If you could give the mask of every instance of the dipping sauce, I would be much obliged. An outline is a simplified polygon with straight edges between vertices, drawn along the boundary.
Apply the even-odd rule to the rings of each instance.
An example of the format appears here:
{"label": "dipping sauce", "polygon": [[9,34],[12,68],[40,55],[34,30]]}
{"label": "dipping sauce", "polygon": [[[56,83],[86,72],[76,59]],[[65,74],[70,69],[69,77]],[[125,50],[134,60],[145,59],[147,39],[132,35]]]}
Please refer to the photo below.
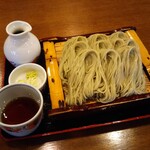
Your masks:
{"label": "dipping sauce", "polygon": [[9,124],[13,125],[11,124],[17,124],[22,123],[32,118],[37,112],[39,108],[39,106],[37,102],[31,98],[27,97],[19,97],[15,99],[8,103],[2,113],[1,118],[3,123]]}

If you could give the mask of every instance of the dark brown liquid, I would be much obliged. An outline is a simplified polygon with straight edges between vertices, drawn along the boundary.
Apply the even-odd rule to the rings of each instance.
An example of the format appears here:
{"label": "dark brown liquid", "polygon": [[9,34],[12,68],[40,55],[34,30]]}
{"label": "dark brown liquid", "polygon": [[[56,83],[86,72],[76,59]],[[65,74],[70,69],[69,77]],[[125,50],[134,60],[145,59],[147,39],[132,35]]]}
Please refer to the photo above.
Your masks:
{"label": "dark brown liquid", "polygon": [[25,31],[23,30],[20,29],[16,30],[12,33],[15,34],[19,34]]}
{"label": "dark brown liquid", "polygon": [[39,106],[37,102],[34,102],[36,101],[32,99],[27,97],[17,97],[19,98],[15,99],[7,104],[4,110],[3,111],[1,118],[2,118],[2,122],[8,124],[17,124],[22,123],[32,118],[37,112],[39,108]]}

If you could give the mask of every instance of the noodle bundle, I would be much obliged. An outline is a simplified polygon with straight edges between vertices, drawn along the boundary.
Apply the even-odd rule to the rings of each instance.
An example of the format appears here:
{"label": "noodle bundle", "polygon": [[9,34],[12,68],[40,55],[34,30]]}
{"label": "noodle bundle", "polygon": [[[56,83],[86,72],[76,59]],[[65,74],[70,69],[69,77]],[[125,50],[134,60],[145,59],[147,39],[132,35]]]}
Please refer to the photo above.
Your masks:
{"label": "noodle bundle", "polygon": [[65,96],[65,100],[68,105],[80,105],[84,103],[88,99],[92,97],[96,98],[97,102],[107,103],[112,101],[121,96],[128,96],[132,94],[140,94],[145,92],[145,78],[143,74],[142,63],[140,55],[139,48],[135,42],[128,37],[125,33],[121,32],[116,32],[111,35],[99,34],[94,34],[88,37],[80,36],[74,37],[65,42],[63,50],[62,56],[59,67],[60,78],[61,78]]}

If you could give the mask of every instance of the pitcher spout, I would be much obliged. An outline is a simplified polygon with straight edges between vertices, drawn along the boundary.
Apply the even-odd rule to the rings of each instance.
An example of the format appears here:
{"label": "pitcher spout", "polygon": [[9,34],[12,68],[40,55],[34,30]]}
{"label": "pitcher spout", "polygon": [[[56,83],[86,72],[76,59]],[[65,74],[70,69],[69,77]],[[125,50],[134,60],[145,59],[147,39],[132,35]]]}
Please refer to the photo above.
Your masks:
{"label": "pitcher spout", "polygon": [[16,20],[18,21],[14,21],[10,23],[6,26],[6,30],[7,34],[13,36],[17,36],[23,34],[24,34],[31,31],[32,29],[31,25],[28,23],[24,21]]}

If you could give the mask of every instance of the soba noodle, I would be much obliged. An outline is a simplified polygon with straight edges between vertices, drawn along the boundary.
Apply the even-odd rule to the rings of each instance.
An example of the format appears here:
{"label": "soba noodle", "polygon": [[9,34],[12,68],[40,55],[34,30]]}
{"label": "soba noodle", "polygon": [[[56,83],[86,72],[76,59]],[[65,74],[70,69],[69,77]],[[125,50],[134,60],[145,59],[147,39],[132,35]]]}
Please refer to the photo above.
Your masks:
{"label": "soba noodle", "polygon": [[139,51],[139,48],[135,42],[128,37],[125,33],[121,32],[116,32],[109,36],[102,34],[94,34],[87,38],[83,36],[74,37],[68,40],[65,44],[63,50],[62,56],[59,67],[60,76],[62,83],[65,95],[65,100],[68,105],[80,105],[84,103],[89,98],[94,97],[98,102],[107,103],[112,101],[121,96],[128,96],[132,94],[140,94],[145,92],[145,79],[143,74],[142,63]]}

